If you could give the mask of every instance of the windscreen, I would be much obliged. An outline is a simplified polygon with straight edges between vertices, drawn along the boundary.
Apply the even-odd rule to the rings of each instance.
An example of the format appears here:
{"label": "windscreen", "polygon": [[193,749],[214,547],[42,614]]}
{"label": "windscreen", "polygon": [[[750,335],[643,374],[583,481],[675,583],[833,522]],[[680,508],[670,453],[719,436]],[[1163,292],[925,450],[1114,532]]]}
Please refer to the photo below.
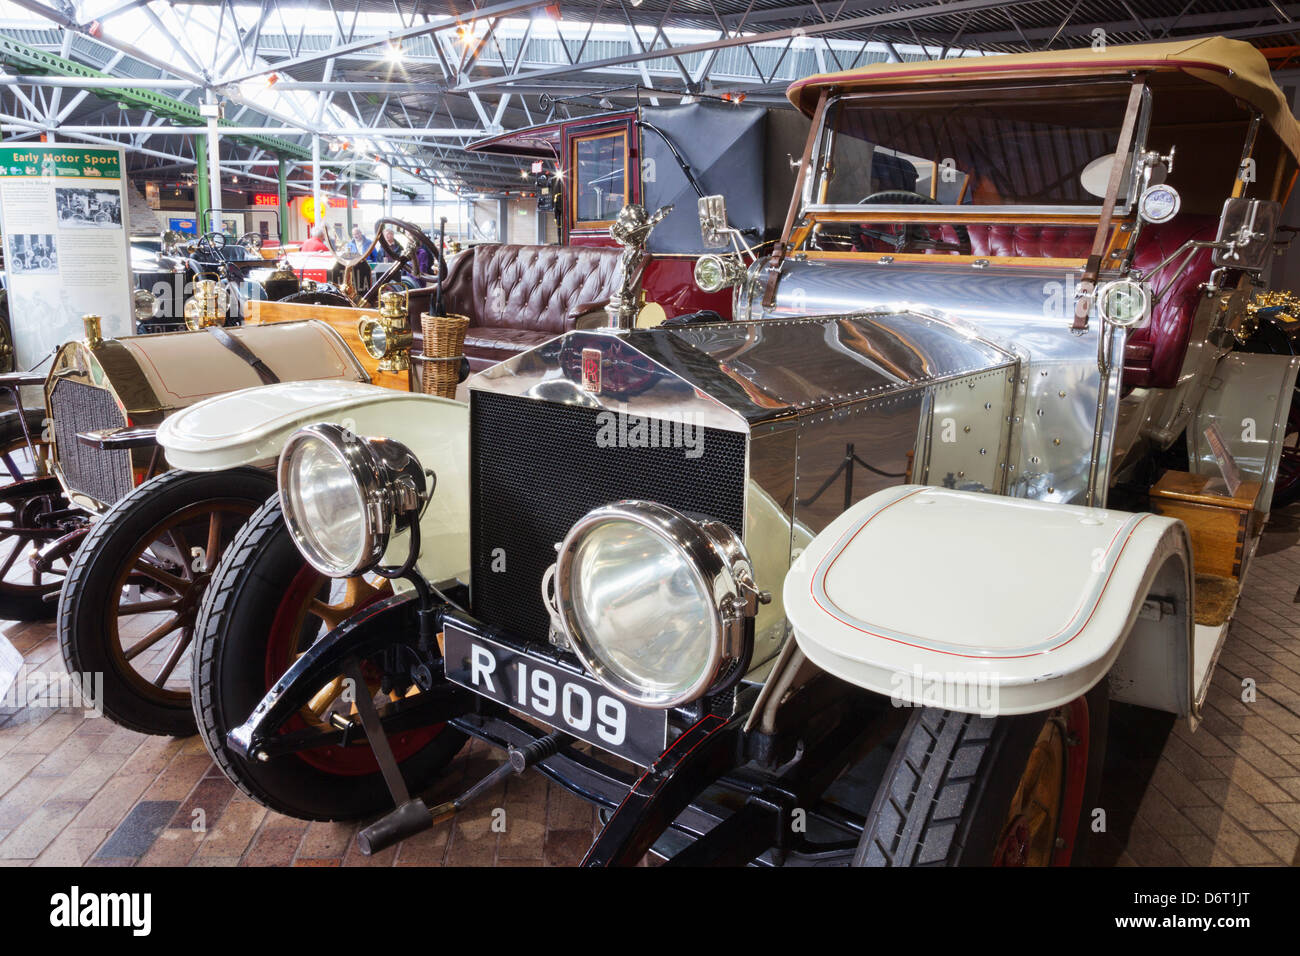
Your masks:
{"label": "windscreen", "polygon": [[1044,87],[950,91],[940,95],[850,97],[829,106],[814,204],[839,206],[882,204],[930,204],[964,206],[1101,206],[1125,114],[1129,83],[1115,82]]}

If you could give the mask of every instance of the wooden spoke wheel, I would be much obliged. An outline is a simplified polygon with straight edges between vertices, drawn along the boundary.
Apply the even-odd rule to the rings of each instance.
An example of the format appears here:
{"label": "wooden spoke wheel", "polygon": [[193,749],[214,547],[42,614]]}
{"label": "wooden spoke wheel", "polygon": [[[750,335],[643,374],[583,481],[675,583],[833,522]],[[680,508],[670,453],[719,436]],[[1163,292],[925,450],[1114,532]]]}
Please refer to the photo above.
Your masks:
{"label": "wooden spoke wheel", "polygon": [[43,411],[26,411],[26,428],[25,432],[17,409],[0,413],[0,482],[29,480],[51,475],[51,444],[43,422]]}
{"label": "wooden spoke wheel", "polygon": [[1066,736],[1063,718],[1054,716],[1046,721],[1032,750],[1011,803],[994,858],[994,864],[1002,866],[1046,866],[1052,863],[1056,849],[1056,840],[1065,796]]}
{"label": "wooden spoke wheel", "polygon": [[54,617],[56,605],[47,595],[57,595],[67,574],[71,553],[75,547],[77,528],[85,520],[68,509],[66,499],[56,479],[45,477],[15,482],[0,488],[0,619],[15,621],[47,620]]}
{"label": "wooden spoke wheel", "polygon": [[141,693],[189,700],[189,673],[177,673],[177,667],[190,648],[199,605],[222,551],[257,506],[242,500],[203,501],[167,517],[143,538],[122,568],[114,591],[120,595],[119,603],[104,617],[111,645],[124,672],[136,680]]}
{"label": "wooden spoke wheel", "polygon": [[59,608],[59,636],[69,671],[104,673],[104,713],[117,722],[145,733],[181,735],[194,733],[189,681],[189,655],[199,609],[219,559],[249,516],[275,491],[273,477],[255,468],[215,473],[168,472],[141,485],[98,520],[75,557]]}

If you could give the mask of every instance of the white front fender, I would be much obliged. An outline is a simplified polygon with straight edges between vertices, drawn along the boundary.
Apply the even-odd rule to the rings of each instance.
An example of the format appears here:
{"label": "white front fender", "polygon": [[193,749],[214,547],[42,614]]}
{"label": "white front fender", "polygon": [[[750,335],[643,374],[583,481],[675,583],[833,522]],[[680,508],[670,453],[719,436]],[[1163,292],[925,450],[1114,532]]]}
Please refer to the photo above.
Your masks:
{"label": "white front fender", "polygon": [[[359,435],[391,437],[405,444],[436,477],[434,495],[421,520],[422,549],[419,568],[432,582],[468,577],[468,406],[454,400],[357,383],[311,382],[286,382],[228,393],[191,406],[167,418],[158,429],[158,439],[172,467],[192,471],[220,471],[242,466],[273,467],[287,438],[300,427],[321,421],[340,424]],[[385,560],[400,564],[406,553],[407,535],[395,535]]]}
{"label": "white front fender", "polygon": [[1048,711],[1085,693],[1119,663],[1126,680],[1116,697],[1185,715],[1191,711],[1191,550],[1185,526],[1174,519],[919,486],[902,486],[871,495],[832,522],[794,562],[784,584],[785,608],[801,651],[818,666],[840,678],[907,704],[936,705],[963,712],[1013,714]]}

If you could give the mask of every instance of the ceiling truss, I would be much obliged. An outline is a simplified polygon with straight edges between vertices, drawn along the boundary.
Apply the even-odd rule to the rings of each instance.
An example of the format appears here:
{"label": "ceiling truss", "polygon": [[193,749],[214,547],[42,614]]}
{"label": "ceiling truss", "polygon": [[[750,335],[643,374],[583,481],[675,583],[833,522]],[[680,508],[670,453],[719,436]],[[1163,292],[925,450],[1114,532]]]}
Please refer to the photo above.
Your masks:
{"label": "ceiling truss", "polygon": [[1300,3],[1264,0],[923,0],[902,4],[889,0],[448,0],[326,0],[310,3],[287,0],[13,0],[0,6],[0,130],[6,140],[30,141],[45,136],[125,146],[133,169],[147,175],[183,177],[195,166],[195,135],[206,132],[199,105],[213,101],[223,104],[221,159],[224,174],[254,183],[275,182],[278,162],[288,163],[293,189],[310,188],[313,140],[319,148],[322,190],[339,191],[348,180],[389,178],[413,191],[435,185],[457,192],[498,192],[520,188],[520,162],[463,152],[462,146],[489,133],[645,99],[666,103],[697,94],[743,93],[747,102],[783,106],[783,88],[800,76],[872,63],[1215,35],[1245,38],[1285,59],[1300,43]]}

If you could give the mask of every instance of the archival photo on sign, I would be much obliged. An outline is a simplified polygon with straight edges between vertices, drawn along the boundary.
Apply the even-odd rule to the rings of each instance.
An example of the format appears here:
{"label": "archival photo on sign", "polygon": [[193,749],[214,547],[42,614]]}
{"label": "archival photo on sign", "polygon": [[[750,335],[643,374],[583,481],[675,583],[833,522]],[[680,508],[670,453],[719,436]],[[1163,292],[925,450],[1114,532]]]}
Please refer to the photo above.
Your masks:
{"label": "archival photo on sign", "polygon": [[91,188],[64,187],[55,189],[56,202],[60,227],[68,228],[122,228],[122,209],[120,191]]}
{"label": "archival photo on sign", "polygon": [[8,236],[8,244],[6,249],[7,267],[11,273],[57,274],[58,268],[57,246],[53,234],[13,234]]}

